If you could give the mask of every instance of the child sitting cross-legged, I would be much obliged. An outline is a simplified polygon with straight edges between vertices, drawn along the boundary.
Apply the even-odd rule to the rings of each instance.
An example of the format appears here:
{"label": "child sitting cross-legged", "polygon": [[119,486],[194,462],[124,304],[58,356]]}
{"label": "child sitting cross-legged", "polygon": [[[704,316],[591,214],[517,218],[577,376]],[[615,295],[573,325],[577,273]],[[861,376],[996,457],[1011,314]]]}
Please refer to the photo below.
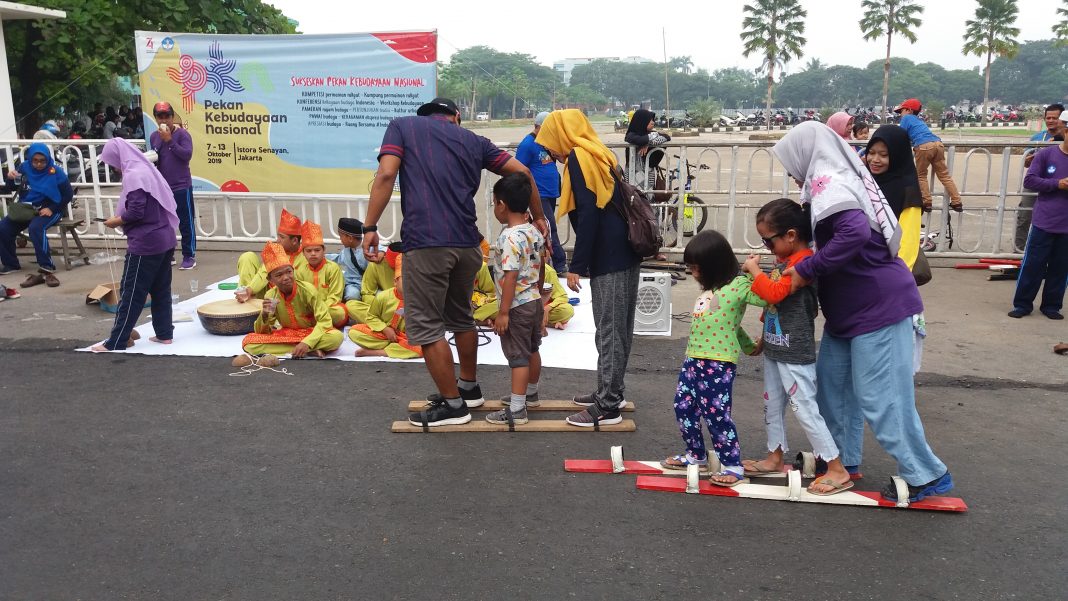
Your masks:
{"label": "child sitting cross-legged", "polygon": [[395,270],[394,287],[378,292],[368,307],[366,314],[366,323],[353,324],[348,333],[349,338],[360,347],[354,354],[358,357],[383,356],[398,359],[409,359],[423,357],[422,347],[410,344],[406,336],[402,270],[403,256],[399,254],[394,259]]}
{"label": "child sitting cross-legged", "polygon": [[493,272],[500,309],[494,321],[494,330],[500,336],[502,349],[511,369],[511,394],[506,408],[487,414],[486,421],[496,424],[527,423],[527,403],[537,404],[537,389],[541,368],[540,347],[544,309],[541,299],[541,289],[544,276],[543,264],[544,238],[528,219],[529,200],[533,192],[527,175],[515,173],[505,176],[493,186],[494,215],[505,227],[498,238],[493,258],[494,266]]}

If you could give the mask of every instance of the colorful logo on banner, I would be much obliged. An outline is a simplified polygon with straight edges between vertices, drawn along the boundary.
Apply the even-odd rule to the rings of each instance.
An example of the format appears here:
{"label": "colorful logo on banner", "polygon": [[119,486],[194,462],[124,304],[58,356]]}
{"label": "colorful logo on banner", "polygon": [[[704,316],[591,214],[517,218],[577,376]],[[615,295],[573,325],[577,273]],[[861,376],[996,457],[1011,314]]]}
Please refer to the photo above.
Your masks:
{"label": "colorful logo on banner", "polygon": [[[395,117],[414,115],[416,108],[436,95],[436,32],[411,32],[293,36],[217,35],[137,32],[136,44],[143,107],[163,100],[182,107],[175,120],[192,136],[194,153],[190,164],[196,191],[367,194],[377,165],[378,147],[388,123]],[[146,133],[150,141],[156,125],[146,113]]]}

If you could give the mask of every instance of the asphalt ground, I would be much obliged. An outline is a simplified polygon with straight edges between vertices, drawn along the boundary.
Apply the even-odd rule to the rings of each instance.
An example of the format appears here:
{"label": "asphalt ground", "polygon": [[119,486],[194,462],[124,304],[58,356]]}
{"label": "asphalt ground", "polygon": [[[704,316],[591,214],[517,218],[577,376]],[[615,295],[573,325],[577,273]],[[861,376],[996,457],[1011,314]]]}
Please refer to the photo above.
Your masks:
{"label": "asphalt ground", "polygon": [[[917,379],[917,401],[932,448],[949,466],[968,513],[951,514],[684,495],[636,490],[634,476],[564,473],[564,458],[607,458],[610,445],[622,444],[629,459],[659,459],[682,449],[671,406],[686,326],[678,322],[673,338],[636,338],[628,375],[627,397],[638,404],[635,433],[391,434],[390,423],[405,416],[406,403],[432,390],[422,364],[284,362],[292,376],[264,372],[235,378],[226,359],[77,354],[72,349],[105,336],[109,316],[82,304],[83,280],[96,281],[104,265],[60,272],[60,289],[35,288],[0,307],[0,599],[676,599],[698,595],[747,599],[1062,599],[1067,586],[1068,516],[1065,455],[1059,451],[1067,425],[1068,358],[1051,354],[1051,345],[1068,337],[1064,322],[1004,318],[1012,283],[987,281],[978,273],[937,269],[933,283],[923,288],[931,334],[923,371]],[[745,357],[736,383],[734,413],[746,457],[763,454],[761,361]],[[552,369],[543,378],[541,398],[566,398],[592,390],[594,372]],[[896,468],[869,434],[860,490],[881,490]],[[204,253],[197,271],[176,273],[176,291],[193,275],[207,282],[233,264],[226,253]],[[482,366],[479,376],[489,399],[507,391],[508,369]],[[696,291],[691,278],[674,289],[676,313],[685,310]],[[796,423],[788,424],[794,451],[808,448]]]}

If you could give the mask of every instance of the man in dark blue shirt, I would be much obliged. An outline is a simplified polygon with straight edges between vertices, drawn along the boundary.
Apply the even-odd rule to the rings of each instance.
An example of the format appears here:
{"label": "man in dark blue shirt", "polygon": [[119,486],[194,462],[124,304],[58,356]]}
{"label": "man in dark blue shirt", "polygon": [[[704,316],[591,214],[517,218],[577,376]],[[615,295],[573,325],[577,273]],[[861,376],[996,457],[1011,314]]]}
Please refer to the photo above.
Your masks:
{"label": "man in dark blue shirt", "polygon": [[530,170],[538,189],[541,198],[543,211],[550,224],[552,251],[552,264],[557,273],[567,273],[566,254],[560,242],[555,215],[557,202],[560,194],[560,177],[555,160],[545,148],[534,141],[549,112],[541,112],[535,117],[533,132],[527,135],[517,147],[516,159]]}
{"label": "man in dark blue shirt", "polygon": [[[528,168],[486,139],[460,127],[459,110],[451,100],[438,98],[419,107],[416,116],[395,118],[387,128],[379,153],[379,167],[371,188],[363,242],[364,255],[373,260],[379,255],[377,224],[391,197],[399,173],[402,210],[401,238],[403,242],[403,272],[406,330],[410,344],[421,345],[427,368],[439,392],[429,395],[427,410],[409,415],[409,421],[416,425],[436,426],[464,424],[471,420],[469,409],[485,402],[476,378],[478,335],[472,314],[471,297],[482,258],[474,197],[480,185],[483,168],[501,175],[519,172],[531,177]],[[537,227],[545,235],[549,230],[533,180],[530,208]],[[444,332],[453,331],[460,363],[460,377],[457,381],[451,349]]]}

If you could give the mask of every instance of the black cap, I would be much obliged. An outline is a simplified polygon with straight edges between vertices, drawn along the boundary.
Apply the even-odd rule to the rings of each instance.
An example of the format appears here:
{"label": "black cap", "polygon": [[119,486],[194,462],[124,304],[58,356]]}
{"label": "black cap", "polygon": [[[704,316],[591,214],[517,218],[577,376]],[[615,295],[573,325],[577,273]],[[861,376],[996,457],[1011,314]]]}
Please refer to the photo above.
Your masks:
{"label": "black cap", "polygon": [[417,111],[417,116],[426,116],[439,113],[450,115],[457,115],[459,111],[456,105],[452,100],[442,97],[438,97],[431,101],[420,106]]}
{"label": "black cap", "polygon": [[339,231],[340,232],[355,236],[363,236],[363,224],[360,220],[353,218],[346,218],[339,218],[337,226]]}

